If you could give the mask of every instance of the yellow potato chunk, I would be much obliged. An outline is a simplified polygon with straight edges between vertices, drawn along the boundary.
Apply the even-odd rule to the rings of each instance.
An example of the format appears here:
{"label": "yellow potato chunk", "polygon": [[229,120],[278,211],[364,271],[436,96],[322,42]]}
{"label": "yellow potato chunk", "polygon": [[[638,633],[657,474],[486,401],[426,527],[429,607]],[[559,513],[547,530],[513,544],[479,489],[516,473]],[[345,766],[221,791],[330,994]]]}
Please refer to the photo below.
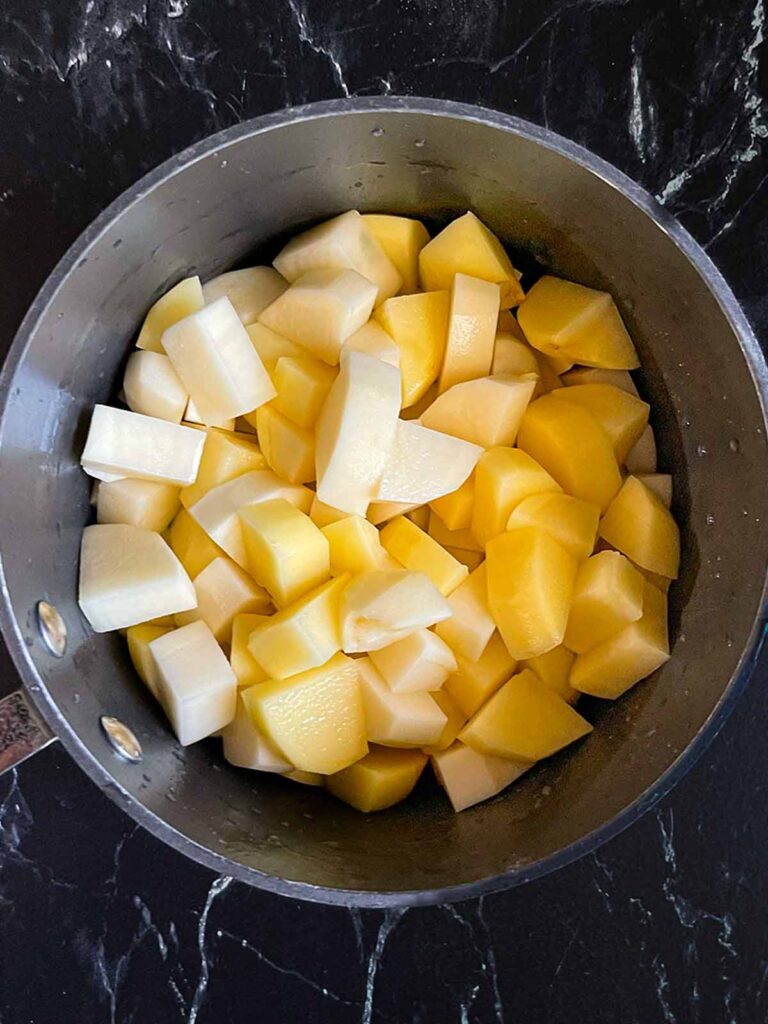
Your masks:
{"label": "yellow potato chunk", "polygon": [[241,692],[238,696],[234,718],[221,732],[224,758],[231,764],[248,769],[282,774],[291,771],[292,766],[285,758],[254,724],[252,720]]}
{"label": "yellow potato chunk", "polygon": [[241,613],[234,616],[232,627],[230,657],[230,665],[236,677],[238,688],[245,688],[263,682],[269,678],[267,674],[251,655],[247,645],[251,634],[256,627],[267,620],[269,616],[260,614],[248,613]]}
{"label": "yellow potato chunk", "polygon": [[159,680],[158,671],[151,653],[149,645],[153,640],[170,632],[173,627],[142,624],[127,628],[126,636],[130,658],[139,677],[155,698],[158,698],[158,690]]}
{"label": "yellow potato chunk", "polygon": [[206,431],[206,437],[197,477],[194,483],[182,489],[180,496],[184,508],[189,508],[213,488],[247,472],[266,468],[267,464],[254,436],[212,428]]}
{"label": "yellow potato chunk", "polygon": [[617,308],[610,294],[551,276],[543,276],[528,292],[518,312],[518,321],[527,339],[534,347],[548,355],[565,356],[574,363],[601,368],[630,370],[640,366],[637,354]]}
{"label": "yellow potato chunk", "polygon": [[315,436],[311,430],[306,430],[279,413],[273,405],[265,405],[256,410],[255,418],[259,444],[268,465],[281,478],[295,484],[313,481],[316,477],[315,464]]}
{"label": "yellow potato chunk", "polygon": [[518,436],[518,445],[541,465],[560,485],[565,492],[599,506],[604,511],[621,486],[621,477],[610,439],[589,411],[579,406],[562,400],[553,393],[539,398],[528,407],[522,421]]}
{"label": "yellow potato chunk", "polygon": [[288,283],[273,267],[261,266],[254,266],[224,273],[206,282],[202,289],[205,303],[209,304],[224,296],[228,298],[244,325],[250,325],[267,306],[286,290]]}
{"label": "yellow potato chunk", "polygon": [[487,646],[495,629],[495,624],[488,605],[486,566],[484,562],[463,581],[447,600],[453,615],[435,626],[435,633],[459,656],[473,662],[478,660]]}
{"label": "yellow potato chunk", "polygon": [[339,598],[349,581],[347,577],[338,577],[305,594],[299,601],[283,609],[255,628],[251,634],[248,643],[248,651],[272,678],[282,679],[322,665],[341,649],[339,627]]}
{"label": "yellow potato chunk", "polygon": [[427,762],[427,755],[415,750],[402,750],[373,747],[364,758],[338,773],[328,777],[326,787],[333,795],[361,811],[367,813],[383,810],[405,799],[413,789]]}
{"label": "yellow potato chunk", "polygon": [[566,356],[555,354],[546,355],[542,353],[541,356],[549,365],[554,373],[559,376],[570,370],[574,365],[573,360]]}
{"label": "yellow potato chunk", "polygon": [[422,286],[425,290],[444,289],[451,288],[456,273],[462,273],[487,281],[499,284],[501,288],[501,307],[506,308],[517,305],[525,298],[519,283],[519,274],[514,268],[498,238],[471,211],[454,220],[422,249],[419,256],[419,269]]}
{"label": "yellow potato chunk", "polygon": [[500,298],[500,290],[498,285],[457,272],[452,284],[448,334],[444,358],[438,382],[438,390],[440,394],[455,384],[490,375],[493,357]]}
{"label": "yellow potato chunk", "polygon": [[431,759],[437,778],[457,813],[496,795],[526,772],[533,764],[528,761],[519,761],[485,755],[457,741],[443,751],[434,753]]}
{"label": "yellow potato chunk", "polygon": [[560,486],[546,470],[528,454],[522,450],[499,446],[489,449],[480,459],[475,471],[475,494],[471,527],[474,537],[481,546],[485,546],[492,538],[504,532],[513,510],[527,497],[538,494],[561,492]]}
{"label": "yellow potato chunk", "polygon": [[161,341],[162,336],[166,329],[180,320],[202,308],[204,304],[203,292],[199,277],[195,276],[181,281],[156,301],[147,313],[136,343],[138,348],[161,353],[164,351]]}
{"label": "yellow potato chunk", "polygon": [[365,720],[368,740],[382,745],[407,748],[428,746],[439,741],[448,718],[440,709],[428,692],[416,692],[396,693],[392,691],[374,665],[370,657],[355,660],[359,675],[360,686],[365,712]]}
{"label": "yellow potato chunk", "polygon": [[629,476],[607,510],[600,524],[600,536],[642,568],[671,579],[677,578],[679,572],[680,554],[680,541],[679,530],[671,514],[656,494],[635,477]]}
{"label": "yellow potato chunk", "polygon": [[430,517],[430,512],[428,506],[422,505],[403,513],[408,519],[421,529],[428,532]]}
{"label": "yellow potato chunk", "polygon": [[554,692],[541,684],[539,678],[530,670],[523,670],[503,685],[470,720],[459,735],[460,741],[487,755],[529,761],[537,761],[547,757],[589,733],[593,728],[588,722]]}
{"label": "yellow potato chunk", "polygon": [[470,528],[472,520],[472,514],[475,492],[475,483],[474,474],[471,474],[459,488],[450,493],[438,498],[434,499],[429,503],[431,508],[449,531]]}
{"label": "yellow potato chunk", "polygon": [[406,569],[425,573],[432,581],[441,593],[446,596],[453,592],[467,576],[467,569],[454,558],[426,533],[405,517],[398,517],[387,524],[381,531],[380,537],[382,546]]}
{"label": "yellow potato chunk", "polygon": [[447,678],[444,689],[468,718],[474,714],[497,689],[512,676],[516,667],[516,661],[509,653],[499,633],[495,631],[480,657],[473,661],[457,656],[458,671]]}
{"label": "yellow potato chunk", "polygon": [[598,645],[641,617],[643,606],[644,578],[625,556],[616,551],[601,551],[582,563],[577,572],[568,624],[565,635],[565,643],[573,652],[582,653]]}
{"label": "yellow potato chunk", "polygon": [[542,528],[578,560],[588,558],[594,548],[600,517],[600,509],[595,505],[562,493],[547,493],[528,496],[514,508],[507,522],[507,531],[528,525]]}
{"label": "yellow potato chunk", "polygon": [[455,548],[478,552],[482,552],[482,548],[478,543],[470,529],[449,530],[435,513],[430,513],[428,518],[427,529],[429,536],[446,549]]}
{"label": "yellow potato chunk", "polygon": [[568,618],[577,566],[577,560],[541,528],[522,527],[492,539],[486,548],[488,603],[496,625],[512,657],[521,660],[545,653],[563,641]]}
{"label": "yellow potato chunk", "polygon": [[341,646],[347,654],[378,650],[422,628],[426,628],[449,617],[451,613],[450,606],[431,580],[423,573],[398,570],[365,572],[353,578],[341,595],[340,612]]}
{"label": "yellow potato chunk", "polygon": [[562,383],[567,387],[586,384],[606,384],[611,385],[639,398],[639,393],[630,373],[625,370],[617,370],[578,366],[563,374]]}
{"label": "yellow potato chunk", "polygon": [[321,501],[314,494],[309,511],[310,517],[317,526],[321,528],[341,520],[350,516],[352,513],[345,512],[328,505]]}
{"label": "yellow potato chunk", "polygon": [[637,479],[653,492],[667,509],[671,508],[673,488],[671,475],[659,473],[647,474],[637,474]]}
{"label": "yellow potato chunk", "polygon": [[570,684],[578,691],[609,699],[617,698],[639,681],[652,673],[670,658],[667,625],[667,600],[665,595],[646,580],[644,587],[642,617],[629,625],[608,640],[576,658],[570,675]]}
{"label": "yellow potato chunk", "polygon": [[368,750],[365,733],[366,727],[357,667],[354,661],[341,654],[337,654],[319,666],[284,679],[273,679],[243,691],[243,700],[254,724],[298,770],[328,775],[337,772],[364,757]]}
{"label": "yellow potato chunk", "polygon": [[484,551],[469,550],[458,548],[450,547],[445,549],[462,564],[466,565],[470,572],[478,568],[484,560]]}
{"label": "yellow potato chunk", "polygon": [[429,241],[429,234],[421,222],[411,218],[391,215],[365,214],[362,218],[372,234],[401,276],[402,282],[399,294],[411,294],[419,290],[418,256],[421,250]]}
{"label": "yellow potato chunk", "polygon": [[431,693],[431,697],[446,717],[447,721],[439,738],[435,743],[423,748],[425,753],[432,754],[445,750],[454,743],[458,734],[466,723],[467,717],[458,705],[442,688]]}
{"label": "yellow potato chunk", "polygon": [[657,472],[657,451],[654,433],[652,427],[648,425],[639,439],[624,459],[624,468],[631,474],[652,474]]}
{"label": "yellow potato chunk", "polygon": [[627,391],[610,384],[599,383],[570,386],[559,390],[556,394],[557,399],[580,405],[591,413],[610,438],[617,462],[622,463],[643,433],[647,425],[650,406]]}
{"label": "yellow potato chunk", "polygon": [[281,357],[276,363],[272,377],[277,394],[276,398],[272,401],[272,407],[285,417],[302,428],[309,429],[313,427],[319,415],[328,393],[338,371],[319,360],[307,357],[301,358]]}
{"label": "yellow potato chunk", "polygon": [[342,347],[342,351],[358,351],[388,363],[396,368],[400,368],[400,349],[386,331],[374,320],[370,320],[346,339]]}
{"label": "yellow potato chunk", "polygon": [[441,290],[394,297],[383,303],[375,312],[375,319],[392,338],[400,350],[400,367],[402,375],[402,407],[406,408],[417,402],[427,391],[432,383],[437,379],[444,355],[447,336],[450,298],[448,290]]}
{"label": "yellow potato chunk", "polygon": [[304,785],[317,787],[324,786],[326,776],[319,773],[301,771],[297,770],[287,772],[283,773],[283,777],[297,783]]}
{"label": "yellow potato chunk", "polygon": [[572,688],[569,683],[570,674],[576,655],[564,645],[559,645],[546,653],[524,661],[520,667],[532,670],[543,684],[554,692],[569,704],[574,704],[580,694]]}
{"label": "yellow potato chunk", "polygon": [[230,643],[233,619],[236,615],[247,612],[264,613],[272,608],[268,593],[234,562],[225,556],[220,556],[209,563],[193,580],[197,601],[197,608],[176,615],[176,625],[181,626],[201,620],[207,625],[220,645]]}
{"label": "yellow potato chunk", "polygon": [[452,435],[485,448],[514,444],[521,421],[531,399],[537,380],[532,374],[521,377],[496,375],[456,384],[437,398],[422,415],[421,422],[423,426]]}
{"label": "yellow potato chunk", "polygon": [[124,523],[157,532],[165,530],[179,510],[179,488],[175,485],[154,481],[127,478],[110,482],[102,481],[99,486],[97,500],[97,523]]}
{"label": "yellow potato chunk", "polygon": [[272,500],[246,506],[238,512],[247,558],[247,567],[254,579],[269,592],[278,607],[284,607],[327,580],[330,574],[329,544],[322,532],[307,515],[283,498]]}
{"label": "yellow potato chunk", "polygon": [[359,516],[346,516],[342,519],[321,528],[329,547],[331,575],[337,576],[347,573],[354,574],[384,568],[385,552],[381,544],[379,533],[373,524]]}
{"label": "yellow potato chunk", "polygon": [[427,629],[421,629],[385,647],[370,653],[371,660],[393,692],[402,693],[439,690],[450,673],[457,671],[456,658],[448,645],[433,632]]}
{"label": "yellow potato chunk", "polygon": [[213,560],[223,554],[222,549],[211,539],[207,533],[189,513],[186,509],[182,508],[172,522],[169,531],[169,545],[179,559],[189,576],[193,579]]}
{"label": "yellow potato chunk", "polygon": [[540,375],[540,367],[538,355],[532,347],[523,339],[511,331],[506,330],[496,332],[491,371],[492,375],[501,374],[521,375],[531,373]]}
{"label": "yellow potato chunk", "polygon": [[246,328],[253,346],[260,357],[265,368],[272,377],[278,360],[283,357],[294,358],[304,358],[307,354],[305,350],[294,342],[272,330],[260,322],[248,324]]}

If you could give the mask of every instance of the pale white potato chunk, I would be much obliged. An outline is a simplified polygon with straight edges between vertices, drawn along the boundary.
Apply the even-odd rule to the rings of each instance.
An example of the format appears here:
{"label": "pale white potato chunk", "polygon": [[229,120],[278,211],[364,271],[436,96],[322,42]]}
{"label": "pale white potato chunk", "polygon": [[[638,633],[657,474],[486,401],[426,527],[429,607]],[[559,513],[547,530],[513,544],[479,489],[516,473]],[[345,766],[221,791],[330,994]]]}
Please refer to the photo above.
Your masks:
{"label": "pale white potato chunk", "polygon": [[197,607],[176,616],[176,623],[181,626],[201,619],[210,628],[218,643],[230,643],[234,616],[243,613],[266,613],[271,607],[271,601],[267,592],[261,587],[231,559],[222,556],[214,559],[194,578],[193,583],[197,597]]}
{"label": "pale white potato chunk", "polygon": [[238,695],[235,714],[231,722],[222,730],[223,752],[225,759],[234,765],[249,769],[283,774],[292,771],[293,767],[280,753],[277,749],[254,725],[240,695]]}
{"label": "pale white potato chunk", "polygon": [[532,765],[528,763],[485,755],[457,741],[446,750],[433,753],[431,758],[435,772],[455,811],[459,812],[497,794],[527,771]]}
{"label": "pale white potato chunk", "polygon": [[383,745],[409,748],[427,746],[437,743],[448,718],[427,692],[396,693],[391,690],[368,656],[356,660],[356,664],[365,713],[367,741]]}
{"label": "pale white potato chunk", "polygon": [[427,428],[414,421],[398,420],[392,449],[386,462],[375,500],[421,505],[457,490],[470,475],[484,451],[480,446],[442,432]]}
{"label": "pale white potato chunk", "polygon": [[429,629],[422,629],[386,647],[370,653],[370,658],[392,691],[396,693],[408,693],[422,691],[432,691],[440,689],[448,676],[458,668],[456,658],[448,645]]}
{"label": "pale white potato chunk", "polygon": [[180,508],[180,488],[176,485],[153,481],[126,478],[118,481],[100,483],[96,502],[97,514],[97,522],[101,524],[124,523],[160,533],[168,526]]}
{"label": "pale white potato chunk", "polygon": [[126,403],[132,411],[176,423],[181,421],[187,406],[189,397],[168,356],[154,351],[136,351],[129,357],[126,367],[123,384],[123,390]]}
{"label": "pale white potato chunk", "polygon": [[210,304],[223,297],[227,297],[244,325],[249,325],[257,319],[260,313],[286,290],[288,283],[273,267],[257,266],[223,273],[205,283],[201,288],[205,304]]}

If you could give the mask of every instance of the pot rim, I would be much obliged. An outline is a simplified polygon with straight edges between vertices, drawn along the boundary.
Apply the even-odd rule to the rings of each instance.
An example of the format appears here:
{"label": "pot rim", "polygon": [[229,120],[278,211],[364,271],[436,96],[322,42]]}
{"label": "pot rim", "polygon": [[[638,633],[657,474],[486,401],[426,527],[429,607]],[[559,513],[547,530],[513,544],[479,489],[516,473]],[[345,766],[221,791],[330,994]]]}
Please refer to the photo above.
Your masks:
{"label": "pot rim", "polygon": [[[768,578],[764,581],[760,604],[747,643],[733,675],[702,727],[656,782],[612,818],[578,840],[533,863],[508,869],[505,873],[444,888],[409,891],[373,891],[331,888],[273,876],[230,860],[182,834],[131,796],[87,750],[48,692],[13,613],[3,562],[0,554],[0,627],[16,668],[39,711],[81,769],[131,817],[164,843],[218,873],[279,895],[321,903],[364,908],[392,908],[453,902],[486,895],[542,877],[592,852],[633,823],[667,793],[694,764],[721,729],[747,683],[762,648],[768,623]],[[0,417],[4,417],[12,382],[37,323],[85,252],[124,212],[181,169],[229,147],[245,137],[267,133],[293,123],[363,113],[400,113],[455,118],[517,135],[552,150],[590,171],[641,210],[687,258],[712,292],[739,343],[750,370],[761,408],[764,426],[768,429],[768,366],[758,342],[732,290],[708,255],[681,224],[646,190],[602,158],[558,134],[517,117],[480,106],[433,98],[389,96],[336,99],[318,102],[262,115],[212,134],[161,163],[122,193],[83,231],[57,263],[34,300],[17,331],[0,374]]]}

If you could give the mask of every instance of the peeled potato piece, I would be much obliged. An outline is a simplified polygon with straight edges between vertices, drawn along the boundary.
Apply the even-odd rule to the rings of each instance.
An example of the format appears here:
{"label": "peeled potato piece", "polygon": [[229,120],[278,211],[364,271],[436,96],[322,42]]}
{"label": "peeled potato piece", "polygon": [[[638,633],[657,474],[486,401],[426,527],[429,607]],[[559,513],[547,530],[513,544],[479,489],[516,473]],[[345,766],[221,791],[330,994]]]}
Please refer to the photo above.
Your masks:
{"label": "peeled potato piece", "polygon": [[298,358],[282,357],[276,362],[272,378],[278,394],[272,403],[274,409],[300,427],[310,429],[315,425],[336,375],[336,370],[319,360],[306,357]]}
{"label": "peeled potato piece", "polygon": [[418,260],[419,252],[429,240],[429,234],[421,222],[411,218],[391,215],[365,214],[362,219],[380,245],[399,273],[402,280],[400,294],[410,294],[419,291]]}
{"label": "peeled potato piece", "polygon": [[450,607],[435,585],[424,573],[395,570],[363,573],[353,579],[341,595],[340,610],[341,646],[346,653],[357,653],[378,650],[422,628],[426,628],[449,617],[451,613]]}
{"label": "peeled potato piece", "polygon": [[255,437],[236,432],[230,432],[215,428],[206,430],[205,442],[197,476],[194,483],[183,489],[180,496],[183,505],[188,509],[215,487],[250,471],[267,468],[265,459],[259,448]]}
{"label": "peeled potato piece", "polygon": [[569,704],[574,704],[578,698],[579,693],[571,687],[569,682],[570,674],[576,654],[563,645],[559,645],[546,653],[521,662],[521,668],[530,669],[540,680],[543,685],[549,688]]}
{"label": "peeled potato piece", "polygon": [[648,423],[649,405],[627,391],[609,384],[601,383],[593,383],[572,386],[561,389],[555,393],[557,399],[578,404],[589,411],[608,435],[612,443],[617,462],[622,463],[643,433]]}
{"label": "peeled potato piece", "polygon": [[179,510],[179,487],[161,482],[126,478],[121,480],[100,483],[97,501],[97,523],[124,523],[157,532],[164,531]]}
{"label": "peeled potato piece", "polygon": [[443,751],[433,753],[431,759],[437,777],[456,812],[462,811],[497,794],[517,779],[532,767],[532,762],[515,760],[485,755],[457,741]]}
{"label": "peeled potato piece", "polygon": [[126,403],[133,412],[167,420],[178,424],[183,418],[189,399],[187,392],[167,355],[152,351],[136,351],[130,356],[127,363],[123,381],[123,387]]}
{"label": "peeled potato piece", "polygon": [[328,790],[338,798],[365,813],[383,810],[405,799],[413,789],[427,761],[427,756],[416,750],[401,750],[373,747],[364,758],[342,771],[328,777],[326,784]]}
{"label": "peeled potato piece", "polygon": [[500,290],[498,285],[457,272],[452,283],[449,325],[446,347],[437,389],[441,393],[455,384],[489,375],[493,358],[500,297]]}
{"label": "peeled potato piece", "polygon": [[624,467],[627,472],[634,474],[655,474],[657,469],[657,451],[653,429],[649,424],[638,440],[626,456],[624,460]]}
{"label": "peeled potato piece", "polygon": [[600,523],[600,536],[642,568],[671,579],[677,578],[680,564],[680,539],[678,527],[670,513],[656,494],[635,477],[629,476],[609,507]]}
{"label": "peeled potato piece", "polygon": [[370,658],[393,692],[402,693],[439,690],[448,675],[457,669],[456,658],[448,645],[435,633],[427,629],[422,629],[386,647],[370,652]]}
{"label": "peeled potato piece", "polygon": [[242,694],[238,694],[235,713],[232,721],[221,731],[224,758],[233,765],[254,770],[277,773],[286,773],[291,771],[293,767],[266,737],[254,724],[242,698]]}
{"label": "peeled potato piece", "polygon": [[370,320],[346,339],[343,345],[343,350],[351,350],[358,351],[382,360],[397,368],[400,368],[400,349],[386,331],[374,320]]}
{"label": "peeled potato piece", "polygon": [[668,510],[672,502],[673,488],[671,475],[658,473],[648,474],[637,474],[637,478],[656,495]]}
{"label": "peeled potato piece", "polygon": [[450,297],[447,289],[394,297],[386,301],[375,313],[376,320],[397,345],[400,351],[400,367],[402,375],[402,409],[412,406],[422,398],[438,376],[445,349],[447,335]]}
{"label": "peeled potato piece", "polygon": [[532,374],[519,377],[496,375],[456,384],[439,396],[422,415],[421,422],[423,426],[455,436],[485,448],[514,444],[520,424],[536,385],[536,379]]}
{"label": "peeled potato piece", "polygon": [[460,657],[476,662],[481,656],[493,634],[495,626],[488,604],[486,568],[484,562],[466,578],[453,592],[448,599],[452,613],[451,617],[435,626],[435,632]]}
{"label": "peeled potato piece", "polygon": [[516,667],[516,661],[509,653],[499,633],[495,631],[481,655],[475,660],[457,657],[458,670],[449,677],[444,685],[444,689],[467,717],[473,715],[500,686],[512,676]]}
{"label": "peeled potato piece", "polygon": [[143,623],[127,628],[126,637],[130,658],[139,676],[155,698],[159,698],[159,679],[157,667],[150,650],[150,645],[152,641],[170,632],[173,626],[161,626]]}
{"label": "peeled potato piece", "polygon": [[427,692],[393,692],[374,665],[370,657],[355,660],[359,674],[360,686],[365,712],[365,719],[368,741],[387,746],[414,748],[427,746],[438,741],[447,722],[447,717]]}
{"label": "peeled potato piece", "polygon": [[325,537],[329,547],[330,570],[332,575],[337,576],[347,573],[353,574],[385,568],[386,552],[381,544],[379,532],[373,524],[359,516],[347,516],[321,528]]}
{"label": "peeled potato piece", "polygon": [[230,642],[234,616],[245,612],[262,613],[270,610],[271,606],[268,593],[228,557],[219,557],[210,562],[193,581],[197,599],[197,608],[176,615],[176,623],[180,626],[200,620],[206,623],[220,644]]}
{"label": "peeled potato piece", "polygon": [[454,743],[458,734],[466,723],[467,717],[459,706],[442,688],[441,690],[431,691],[431,697],[446,717],[447,721],[437,741],[421,749],[427,754],[434,754],[445,750]]}
{"label": "peeled potato piece", "polygon": [[404,568],[425,573],[432,581],[441,593],[446,596],[453,592],[467,576],[467,569],[452,556],[439,544],[407,518],[400,516],[388,523],[381,531],[381,544]]}
{"label": "peeled potato piece", "polygon": [[265,681],[269,676],[249,652],[248,643],[251,633],[271,616],[255,613],[240,613],[235,615],[232,624],[230,658],[230,665],[236,677],[239,690]]}
{"label": "peeled potato piece", "polygon": [[601,551],[580,564],[577,573],[564,643],[574,652],[583,653],[614,635],[642,616],[644,584],[643,577],[627,558],[615,551]]}
{"label": "peeled potato piece", "polygon": [[310,429],[304,429],[277,411],[276,407],[271,403],[258,409],[255,416],[259,444],[268,465],[280,478],[294,484],[310,483],[316,476],[316,452],[315,433]]}
{"label": "peeled potato piece", "polygon": [[392,447],[377,489],[377,500],[424,504],[456,491],[471,474],[484,449],[479,446],[413,422],[398,420]]}
{"label": "peeled potato piece", "polygon": [[186,509],[181,508],[168,529],[168,543],[192,580],[214,559],[225,552],[213,541]]}
{"label": "peeled potato piece", "polygon": [[248,325],[246,329],[252,345],[256,351],[270,376],[274,373],[277,362],[281,357],[296,358],[307,358],[307,351],[299,345],[272,330],[259,321]]}
{"label": "peeled potato piece", "polygon": [[288,288],[288,283],[274,268],[265,266],[258,266],[228,272],[220,275],[202,285],[203,301],[208,305],[223,297],[227,297],[244,325],[251,325],[263,310]]}
{"label": "peeled potato piece", "polygon": [[586,559],[594,549],[600,515],[600,509],[595,505],[562,493],[546,493],[527,496],[514,508],[507,522],[507,530],[528,526],[537,526],[543,529],[577,559]]}
{"label": "peeled potato piece", "polygon": [[608,384],[619,388],[636,397],[640,397],[636,386],[629,372],[625,370],[617,370],[577,366],[562,375],[562,382],[566,387],[585,384]]}
{"label": "peeled potato piece", "polygon": [[195,276],[183,280],[172,288],[153,304],[146,316],[137,341],[137,348],[161,353],[164,351],[161,340],[165,330],[173,324],[203,307],[205,302],[199,277]]}
{"label": "peeled potato piece", "polygon": [[490,448],[481,458],[475,470],[475,493],[471,527],[473,535],[480,545],[485,546],[489,540],[505,531],[510,517],[516,507],[527,497],[540,494],[561,492],[561,487],[543,467],[524,451],[504,446]]}
{"label": "peeled potato piece", "polygon": [[459,488],[441,497],[433,499],[429,502],[432,509],[449,530],[465,529],[471,527],[475,490],[475,483],[474,476],[470,475]]}

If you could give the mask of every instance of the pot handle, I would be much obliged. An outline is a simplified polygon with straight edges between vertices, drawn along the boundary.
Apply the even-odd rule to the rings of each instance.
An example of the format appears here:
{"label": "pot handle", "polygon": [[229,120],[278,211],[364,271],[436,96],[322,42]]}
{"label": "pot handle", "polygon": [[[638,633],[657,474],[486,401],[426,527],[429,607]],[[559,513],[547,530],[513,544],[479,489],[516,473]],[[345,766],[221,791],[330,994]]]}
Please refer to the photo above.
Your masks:
{"label": "pot handle", "polygon": [[20,688],[0,700],[0,775],[17,765],[50,743],[56,738],[39,715],[24,689]]}

